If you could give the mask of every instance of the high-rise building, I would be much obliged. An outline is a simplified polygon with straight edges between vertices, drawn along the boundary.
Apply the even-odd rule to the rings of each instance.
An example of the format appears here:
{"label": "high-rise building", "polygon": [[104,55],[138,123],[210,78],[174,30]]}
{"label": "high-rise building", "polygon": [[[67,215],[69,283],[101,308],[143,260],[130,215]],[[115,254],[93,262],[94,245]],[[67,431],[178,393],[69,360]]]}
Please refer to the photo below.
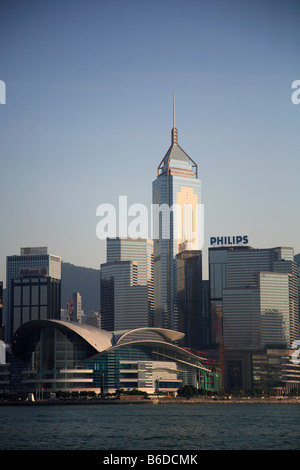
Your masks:
{"label": "high-rise building", "polygon": [[135,239],[109,238],[107,241],[107,263],[101,264],[100,269],[100,305],[101,325],[104,330],[128,329],[153,326],[153,241],[145,239]]}
{"label": "high-rise building", "polygon": [[5,336],[7,344],[11,342],[12,336],[18,327],[26,321],[44,318],[60,318],[61,258],[52,254],[48,254],[47,247],[29,247],[20,249],[20,255],[7,256],[7,280],[6,284],[7,292],[7,305],[5,322]]}
{"label": "high-rise building", "polygon": [[222,339],[224,347],[232,349],[260,349],[270,347],[290,348],[299,335],[298,294],[297,266],[294,261],[293,248],[280,248],[260,249],[232,247],[210,248],[209,253],[212,316],[222,323]]}
{"label": "high-rise building", "polygon": [[107,263],[115,261],[135,261],[138,265],[138,277],[137,281],[138,285],[149,287],[149,301],[153,304],[153,241],[149,239],[143,239],[139,238],[135,239],[129,238],[107,238]]}
{"label": "high-rise building", "polygon": [[13,334],[22,325],[28,321],[37,320],[60,319],[61,299],[61,281],[48,276],[42,267],[41,269],[30,270],[26,269],[26,276],[21,276],[16,279],[12,279],[11,284],[11,290],[12,294],[11,305]]}
{"label": "high-rise building", "polygon": [[180,344],[193,349],[197,350],[210,347],[210,307],[206,293],[206,285],[202,278],[202,251],[182,251],[177,256],[177,290],[178,312],[178,330],[186,334]]}
{"label": "high-rise building", "polygon": [[171,145],[158,167],[157,177],[152,186],[153,194],[154,219],[153,226],[154,254],[154,321],[156,326],[178,330],[179,326],[177,298],[177,256],[180,252],[190,250],[202,251],[203,242],[203,226],[201,196],[201,182],[198,178],[198,170],[196,164],[178,144],[178,132],[173,121],[173,126],[171,134]]}
{"label": "high-rise building", "polygon": [[[220,342],[220,338],[219,335],[222,334],[223,308],[223,289],[227,288],[228,268],[228,251],[233,248],[229,246],[221,246],[217,248],[213,247],[209,247],[209,276],[210,292],[211,314],[212,343],[216,344]],[[249,250],[250,246],[235,246],[234,251]]]}
{"label": "high-rise building", "polygon": [[83,315],[84,317],[84,312],[82,308],[82,298],[79,292],[73,292],[73,294],[72,299],[68,299],[68,312],[70,320],[70,321],[82,323]]}

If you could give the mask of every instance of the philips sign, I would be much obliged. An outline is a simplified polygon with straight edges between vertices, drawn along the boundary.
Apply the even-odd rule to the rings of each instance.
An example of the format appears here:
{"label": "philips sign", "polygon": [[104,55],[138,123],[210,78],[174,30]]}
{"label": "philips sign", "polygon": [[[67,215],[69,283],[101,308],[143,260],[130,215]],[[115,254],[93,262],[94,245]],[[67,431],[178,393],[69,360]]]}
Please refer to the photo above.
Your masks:
{"label": "philips sign", "polygon": [[225,246],[232,245],[243,245],[248,244],[248,236],[224,236],[220,237],[211,237],[210,240],[210,245],[213,246],[222,246],[227,245]]}

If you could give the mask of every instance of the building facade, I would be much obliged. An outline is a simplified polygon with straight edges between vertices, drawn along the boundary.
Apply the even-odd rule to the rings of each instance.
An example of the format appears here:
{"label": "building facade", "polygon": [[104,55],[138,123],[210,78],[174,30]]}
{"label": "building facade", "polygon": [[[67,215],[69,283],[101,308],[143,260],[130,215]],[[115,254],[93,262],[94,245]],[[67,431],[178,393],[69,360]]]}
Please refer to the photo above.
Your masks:
{"label": "building facade", "polygon": [[39,320],[23,324],[15,333],[12,344],[13,355],[20,361],[18,373],[14,370],[15,390],[30,393],[42,388],[44,392],[69,391],[93,391],[107,393],[114,393],[120,389],[138,390],[149,393],[162,392],[174,394],[181,385],[190,385],[215,391],[220,388],[219,375],[203,362],[203,358],[196,356],[173,344],[182,338],[183,334],[171,330],[155,328],[144,328],[110,332],[87,325],[53,320]]}
{"label": "building facade", "polygon": [[77,322],[81,323],[81,322],[85,320],[84,315],[84,311],[82,308],[82,298],[79,292],[73,292],[73,294],[72,299],[69,299],[67,303],[68,310],[68,314],[70,321]]}
{"label": "building facade", "polygon": [[107,330],[136,328],[153,326],[153,241],[145,239],[124,239],[120,238],[111,239],[107,239],[107,262],[100,265],[100,311],[102,327]]}
{"label": "building facade", "polygon": [[209,347],[211,343],[210,334],[210,307],[209,300],[206,294],[206,284],[202,277],[202,252],[189,250],[178,253],[176,257],[177,261],[177,291],[178,313],[178,330],[184,333],[183,346],[197,350]]}
{"label": "building facade", "polygon": [[[48,254],[47,247],[29,247],[20,249],[20,255],[7,256],[7,280],[6,284],[7,292],[7,296],[6,317],[4,322],[5,332],[5,339],[7,343],[11,342],[13,334],[23,321],[28,321],[28,319],[46,318],[59,318],[60,314],[60,306],[58,314],[57,309],[58,302],[50,302],[53,296],[59,296],[59,306],[60,304],[61,261],[61,258],[52,254]],[[49,302],[46,313],[45,294],[47,288],[48,292],[47,297]],[[22,292],[22,297],[17,300],[20,288]],[[20,312],[19,308],[24,306],[24,312]],[[37,297],[37,290],[42,297]],[[34,283],[39,279],[37,285]],[[22,303],[17,305],[17,301]],[[30,309],[28,314],[28,307]]]}
{"label": "building facade", "polygon": [[153,195],[152,199],[154,208],[153,215],[154,263],[154,325],[178,330],[179,326],[177,294],[177,261],[176,256],[182,251],[192,250],[201,251],[203,244],[203,216],[201,201],[201,182],[198,178],[198,170],[196,164],[178,144],[178,132],[174,125],[171,135],[171,145],[158,168],[157,177],[152,186]]}
{"label": "building facade", "polygon": [[221,322],[221,330],[224,346],[228,348],[237,349],[265,348],[271,346],[289,348],[299,336],[298,293],[297,266],[293,259],[293,248],[286,248],[254,249],[250,247],[209,248],[209,260],[212,316]]}
{"label": "building facade", "polygon": [[[286,377],[295,366],[289,359],[289,367],[286,358],[291,356],[290,351],[295,341],[299,340],[299,329],[297,269],[292,248],[279,247],[266,249],[256,249],[249,247],[227,247],[209,248],[209,263],[211,306],[212,325],[213,329],[213,343],[218,347],[224,375],[223,383],[229,388],[240,387],[267,389],[267,383],[271,389],[276,382],[276,388],[289,389],[293,387],[299,388],[299,366],[295,375],[296,379],[288,385]],[[277,365],[273,372],[271,365],[275,361]],[[260,358],[262,366],[258,366]]]}
{"label": "building facade", "polygon": [[12,280],[12,292],[11,307],[13,322],[13,331],[15,332],[22,324],[32,320],[53,319],[60,319],[61,301],[61,281],[47,276],[35,275],[30,276],[27,270],[27,276]]}

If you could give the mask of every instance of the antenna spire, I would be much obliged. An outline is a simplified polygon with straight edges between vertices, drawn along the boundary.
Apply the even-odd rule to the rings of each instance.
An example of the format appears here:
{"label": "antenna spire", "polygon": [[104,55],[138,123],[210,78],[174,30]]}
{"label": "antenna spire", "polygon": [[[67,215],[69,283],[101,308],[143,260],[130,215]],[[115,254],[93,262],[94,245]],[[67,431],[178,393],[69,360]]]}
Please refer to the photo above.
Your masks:
{"label": "antenna spire", "polygon": [[175,128],[175,93],[173,90],[173,128]]}
{"label": "antenna spire", "polygon": [[175,93],[173,90],[173,120],[172,137],[172,144],[177,144],[178,142],[178,132],[175,126]]}

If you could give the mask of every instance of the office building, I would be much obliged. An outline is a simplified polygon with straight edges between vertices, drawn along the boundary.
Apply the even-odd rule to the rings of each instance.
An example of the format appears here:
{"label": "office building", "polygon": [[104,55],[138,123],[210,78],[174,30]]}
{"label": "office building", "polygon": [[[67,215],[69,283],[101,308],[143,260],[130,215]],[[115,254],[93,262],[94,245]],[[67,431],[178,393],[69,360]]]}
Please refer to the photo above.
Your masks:
{"label": "office building", "polygon": [[225,347],[234,349],[243,348],[263,348],[271,346],[289,348],[299,335],[298,296],[297,266],[294,261],[293,248],[286,248],[255,249],[250,248],[210,248],[210,270],[212,309],[213,313],[221,312],[223,335],[223,343]]}
{"label": "office building", "polygon": [[[12,293],[11,307],[13,322],[13,331],[15,332],[22,324],[32,320],[45,319],[60,319],[61,295],[61,281],[47,276],[48,275],[33,275],[31,270],[30,275],[27,269],[26,277],[21,277],[17,279],[12,279],[11,289]],[[42,270],[38,270],[39,274]]]}
{"label": "office building", "polygon": [[157,177],[152,186],[153,194],[152,200],[154,209],[153,214],[154,266],[154,322],[156,326],[178,330],[179,326],[177,295],[177,255],[182,251],[192,250],[201,251],[203,243],[203,227],[201,197],[201,182],[198,178],[198,170],[196,164],[178,144],[178,132],[174,123],[171,134],[171,145],[158,167]]}
{"label": "office building", "polygon": [[101,327],[101,316],[98,312],[92,311],[86,315],[86,324],[89,325],[93,326],[100,329]]}
{"label": "office building", "polygon": [[61,258],[52,254],[48,254],[47,247],[29,247],[20,249],[20,255],[7,256],[7,280],[6,284],[7,292],[7,305],[5,323],[5,334],[6,342],[10,343],[13,334],[20,325],[29,320],[41,318],[60,318],[60,293],[61,271]]}
{"label": "office building", "polygon": [[[256,374],[254,368],[258,369],[258,358],[262,358],[262,364],[272,364],[273,356],[287,357],[294,341],[299,338],[298,291],[297,269],[292,248],[279,247],[264,249],[255,249],[251,247],[226,246],[209,249],[210,290],[212,323],[214,328],[213,340],[218,346],[225,376],[224,381],[228,387],[240,387],[245,386],[249,389],[252,380],[252,385],[267,390],[262,379],[263,374]],[[271,379],[272,373],[269,374],[271,387],[276,382],[278,387],[282,386],[282,381],[278,377],[287,375],[282,371],[276,375],[277,381]]]}
{"label": "office building", "polygon": [[153,241],[149,239],[143,239],[139,238],[135,239],[129,238],[118,238],[107,238],[107,263],[115,261],[135,261],[138,265],[138,276],[137,281],[138,285],[148,286],[150,298],[153,297]]}
{"label": "office building", "polygon": [[68,314],[70,321],[77,322],[81,323],[83,321],[84,313],[83,309],[82,308],[82,298],[79,292],[73,292],[73,294],[72,299],[69,299],[67,303],[68,310]]}
{"label": "office building", "polygon": [[209,299],[207,295],[207,284],[202,278],[202,251],[183,251],[177,254],[177,291],[178,313],[178,329],[185,334],[182,345],[196,350],[206,348],[210,346],[210,308]]}
{"label": "office building", "polygon": [[110,330],[128,328],[136,328],[153,326],[153,241],[145,239],[128,239],[117,238],[113,239],[109,238],[107,241],[107,263],[101,264],[100,269],[100,311],[102,328]]}

